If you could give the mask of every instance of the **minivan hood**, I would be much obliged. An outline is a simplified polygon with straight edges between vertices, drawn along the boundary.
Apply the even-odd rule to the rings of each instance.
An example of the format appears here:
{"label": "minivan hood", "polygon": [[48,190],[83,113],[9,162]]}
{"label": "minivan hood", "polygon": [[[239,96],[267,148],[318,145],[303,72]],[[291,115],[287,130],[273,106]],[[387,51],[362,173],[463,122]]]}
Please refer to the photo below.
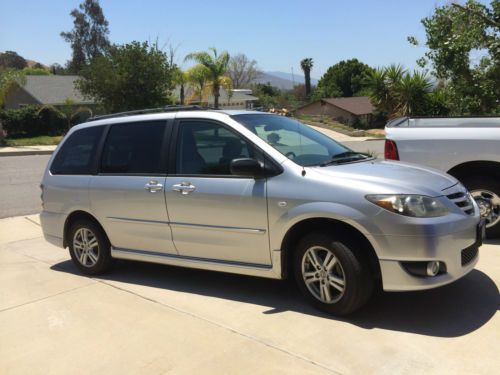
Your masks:
{"label": "minivan hood", "polygon": [[455,178],[440,171],[413,164],[395,161],[391,161],[378,159],[374,159],[366,161],[312,168],[315,172],[324,177],[328,177],[332,183],[345,185],[350,183],[354,187],[357,185],[365,185],[365,190],[370,190],[372,194],[396,193],[405,194],[422,194],[430,196],[439,196],[443,195],[442,191],[454,185],[458,182]]}

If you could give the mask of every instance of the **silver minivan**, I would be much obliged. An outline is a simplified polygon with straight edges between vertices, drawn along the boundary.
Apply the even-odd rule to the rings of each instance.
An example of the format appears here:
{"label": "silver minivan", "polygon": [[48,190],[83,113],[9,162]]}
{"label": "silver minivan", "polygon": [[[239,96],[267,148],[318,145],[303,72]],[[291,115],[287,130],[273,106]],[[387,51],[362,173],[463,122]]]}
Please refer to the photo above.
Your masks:
{"label": "silver minivan", "polygon": [[335,314],[348,314],[365,304],[376,288],[391,291],[423,290],[447,284],[462,277],[474,268],[484,233],[484,224],[480,219],[478,208],[468,191],[453,177],[431,169],[399,162],[379,160],[371,156],[353,151],[294,119],[251,111],[214,111],[188,107],[145,114],[129,113],[106,116],[72,127],[50,160],[41,184],[43,207],[41,221],[45,238],[60,247],[68,247],[75,265],[85,274],[94,275],[108,270],[115,259],[135,260],[279,279],[294,277],[304,296],[319,309]]}

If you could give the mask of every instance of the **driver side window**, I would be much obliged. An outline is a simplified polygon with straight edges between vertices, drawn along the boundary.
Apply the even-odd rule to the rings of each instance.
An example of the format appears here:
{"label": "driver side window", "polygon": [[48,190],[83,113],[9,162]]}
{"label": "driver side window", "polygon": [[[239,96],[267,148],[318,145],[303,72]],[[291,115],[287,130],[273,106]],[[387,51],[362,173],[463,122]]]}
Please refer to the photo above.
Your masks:
{"label": "driver side window", "polygon": [[250,144],[240,136],[217,123],[200,120],[181,121],[179,131],[176,160],[176,174],[181,175],[231,175],[230,168],[230,164],[233,159],[254,157],[254,151]]}

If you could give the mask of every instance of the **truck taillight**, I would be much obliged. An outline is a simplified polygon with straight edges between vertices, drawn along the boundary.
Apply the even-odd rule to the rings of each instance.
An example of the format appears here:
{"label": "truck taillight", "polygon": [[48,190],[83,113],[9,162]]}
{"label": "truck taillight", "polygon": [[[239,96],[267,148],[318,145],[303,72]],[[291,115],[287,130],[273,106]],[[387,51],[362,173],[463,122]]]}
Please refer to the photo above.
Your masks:
{"label": "truck taillight", "polygon": [[385,159],[395,160],[399,160],[399,156],[397,146],[395,142],[391,140],[386,139],[385,141],[384,154]]}

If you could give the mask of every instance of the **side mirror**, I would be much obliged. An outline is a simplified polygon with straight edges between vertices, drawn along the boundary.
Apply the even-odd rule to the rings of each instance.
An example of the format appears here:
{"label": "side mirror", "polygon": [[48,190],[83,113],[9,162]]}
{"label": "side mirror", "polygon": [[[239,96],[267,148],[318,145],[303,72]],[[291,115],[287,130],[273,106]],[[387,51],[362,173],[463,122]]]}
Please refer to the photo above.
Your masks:
{"label": "side mirror", "polygon": [[240,158],[236,159],[233,159],[230,164],[230,168],[231,174],[239,176],[258,177],[263,177],[265,173],[264,174],[264,169],[262,165],[256,160],[251,158]]}

